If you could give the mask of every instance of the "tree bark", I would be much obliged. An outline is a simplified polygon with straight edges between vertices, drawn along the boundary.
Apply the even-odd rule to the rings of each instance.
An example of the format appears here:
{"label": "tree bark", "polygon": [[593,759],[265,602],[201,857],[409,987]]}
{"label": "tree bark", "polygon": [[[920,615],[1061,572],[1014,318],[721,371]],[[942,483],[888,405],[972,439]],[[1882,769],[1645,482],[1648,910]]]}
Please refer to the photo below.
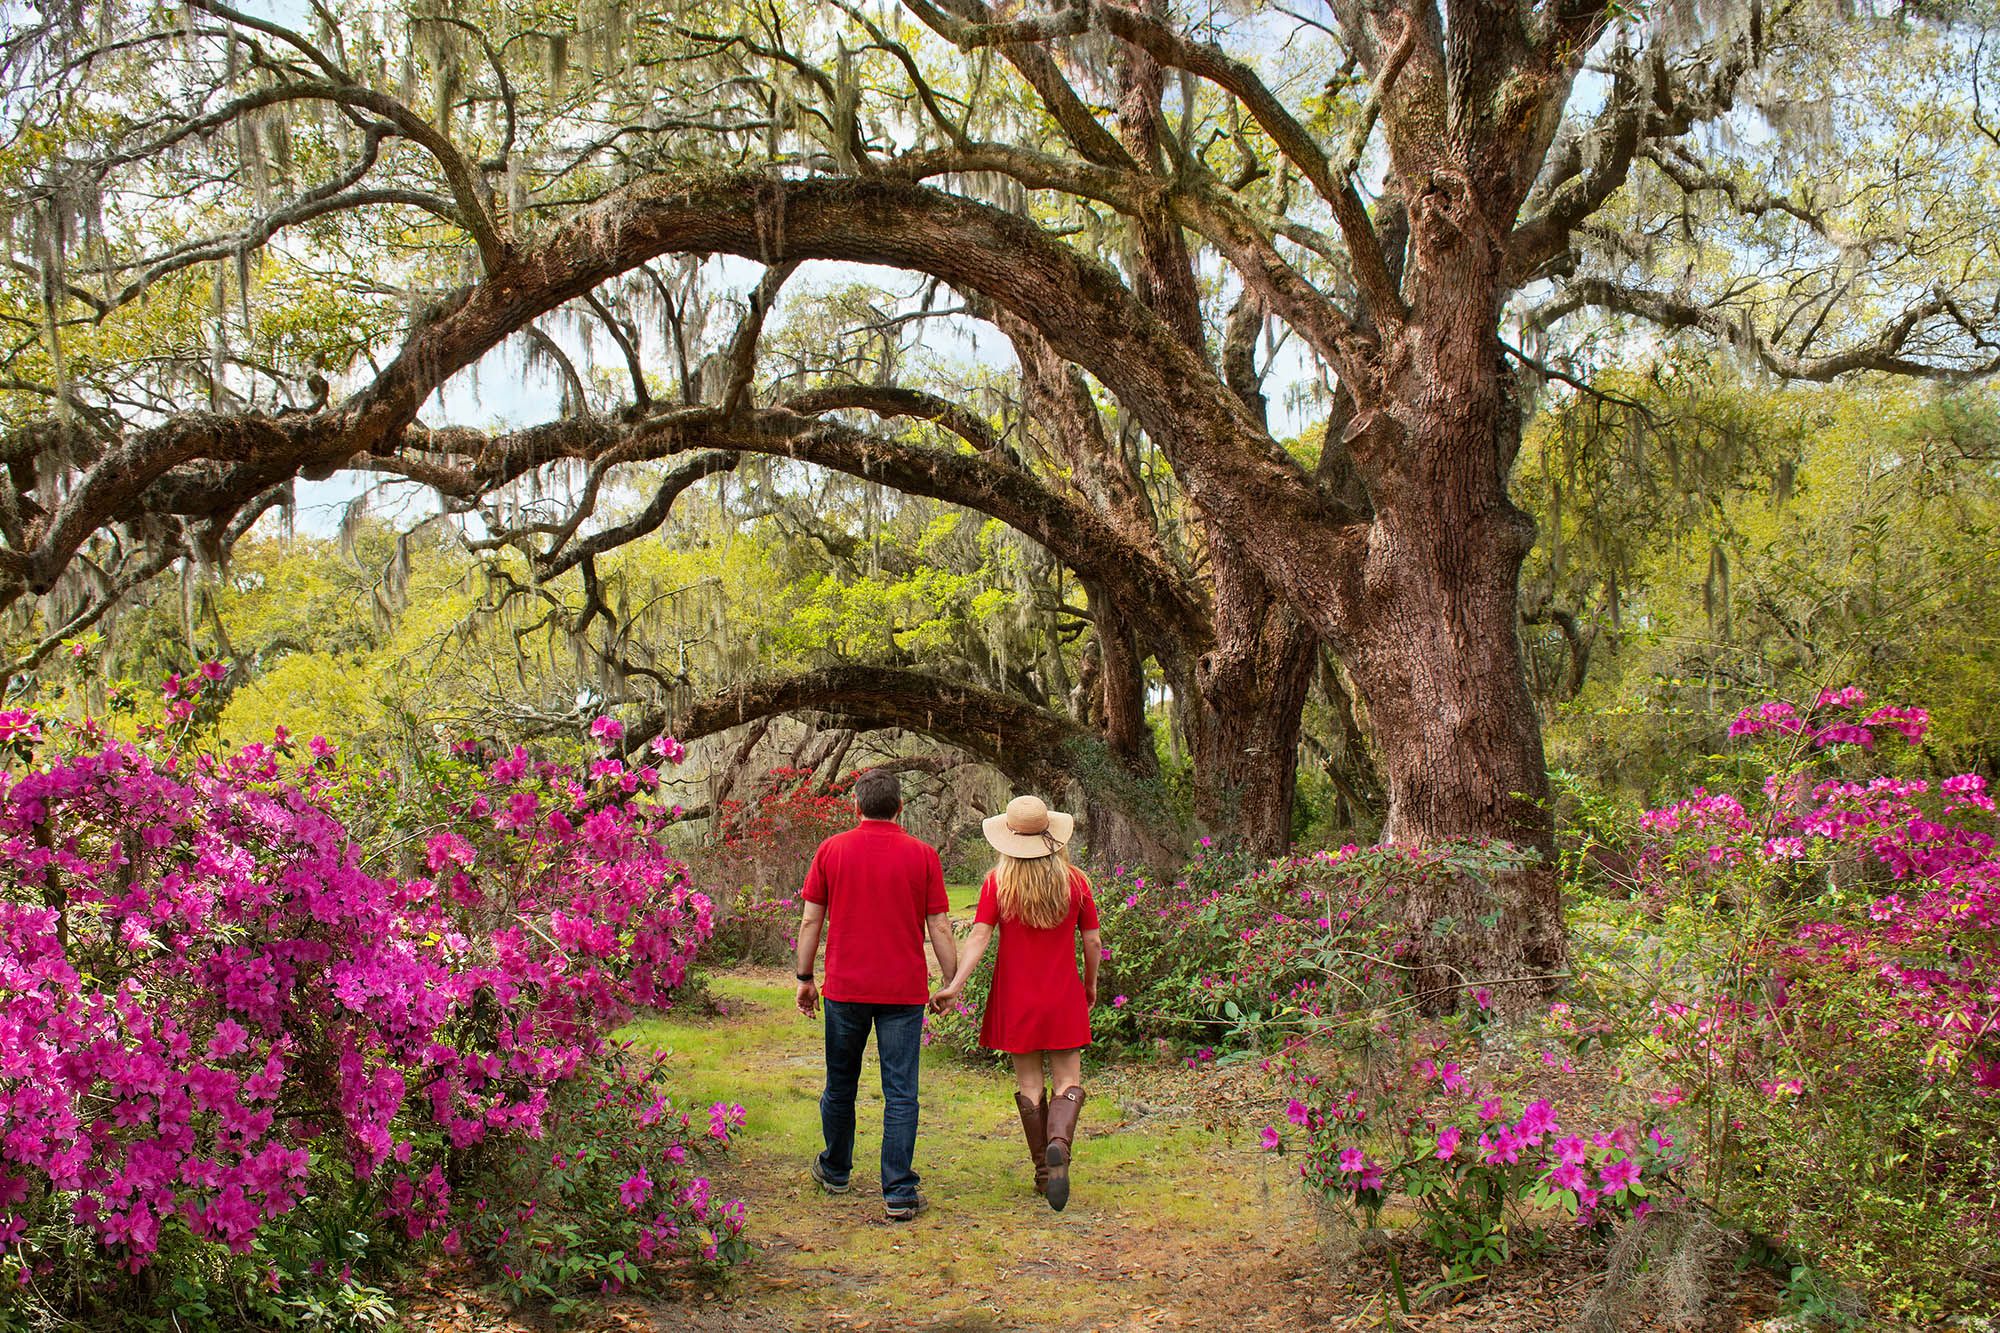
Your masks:
{"label": "tree bark", "polygon": [[1138,865],[1164,872],[1179,866],[1187,850],[1165,799],[1153,734],[1146,717],[1144,654],[1131,618],[1098,587],[1085,584],[1096,619],[1097,652],[1094,708],[1105,749],[1117,766],[1107,767],[1097,780],[1086,779],[1077,783],[1087,843],[1094,860],[1115,864]]}
{"label": "tree bark", "polygon": [[1517,1008],[1547,990],[1567,958],[1552,859],[1553,834],[1540,729],[1523,668],[1518,632],[1518,572],[1534,538],[1533,522],[1509,499],[1505,481],[1520,442],[1520,414],[1497,341],[1498,253],[1484,238],[1449,224],[1435,204],[1427,220],[1409,323],[1403,328],[1381,416],[1350,425],[1351,449],[1375,502],[1357,596],[1351,599],[1334,645],[1352,675],[1369,714],[1389,799],[1383,841],[1421,847],[1457,842],[1507,842],[1542,858],[1524,871],[1482,879],[1468,875],[1420,886],[1404,901],[1413,941],[1416,988],[1441,1009],[1458,1004],[1460,987],[1498,981],[1493,1002]]}
{"label": "tree bark", "polygon": [[1195,660],[1189,721],[1195,815],[1204,831],[1263,856],[1280,856],[1291,840],[1300,731],[1317,648],[1317,635],[1284,601],[1275,596],[1235,542],[1211,528],[1208,547],[1214,580],[1216,641]]}

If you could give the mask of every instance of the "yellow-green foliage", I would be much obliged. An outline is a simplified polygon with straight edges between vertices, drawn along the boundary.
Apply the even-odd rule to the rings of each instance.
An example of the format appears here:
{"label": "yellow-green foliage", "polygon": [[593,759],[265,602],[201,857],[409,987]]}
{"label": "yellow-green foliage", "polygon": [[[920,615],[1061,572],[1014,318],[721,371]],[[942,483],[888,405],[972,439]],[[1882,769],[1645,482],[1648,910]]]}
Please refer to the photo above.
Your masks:
{"label": "yellow-green foliage", "polygon": [[[1600,376],[1600,387],[1643,405],[1654,420],[1615,404],[1577,399],[1542,415],[1530,430],[1516,492],[1536,512],[1543,537],[1524,574],[1528,603],[1545,598],[1573,612],[1596,636],[1585,688],[1553,711],[1548,747],[1553,765],[1648,790],[1670,771],[1717,747],[1728,718],[1746,701],[1812,692],[1827,684],[1859,684],[1880,700],[1916,703],[1932,710],[1931,750],[1965,766],[2000,753],[2000,639],[1985,608],[2000,568],[2000,483],[1989,461],[1997,437],[1992,394],[1952,397],[1901,384],[1791,390],[1748,384],[1724,370],[1667,365],[1646,374]],[[1569,650],[1551,625],[1530,625],[1527,648],[1541,683],[1558,679]]]}

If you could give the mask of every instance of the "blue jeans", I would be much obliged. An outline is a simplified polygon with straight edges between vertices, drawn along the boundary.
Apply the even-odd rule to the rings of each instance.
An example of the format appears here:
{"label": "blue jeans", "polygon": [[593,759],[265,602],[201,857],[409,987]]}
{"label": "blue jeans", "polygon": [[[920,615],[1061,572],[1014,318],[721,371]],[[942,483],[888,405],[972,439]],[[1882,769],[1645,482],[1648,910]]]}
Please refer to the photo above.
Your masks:
{"label": "blue jeans", "polygon": [[917,1132],[920,1056],[924,1006],[824,1001],[827,1079],[820,1103],[825,1150],[818,1158],[823,1171],[834,1184],[846,1184],[852,1169],[855,1132],[855,1101],[864,1054],[871,1026],[875,1031],[885,1105],[880,1162],[882,1196],[886,1203],[911,1202],[917,1198],[919,1177],[912,1167]]}

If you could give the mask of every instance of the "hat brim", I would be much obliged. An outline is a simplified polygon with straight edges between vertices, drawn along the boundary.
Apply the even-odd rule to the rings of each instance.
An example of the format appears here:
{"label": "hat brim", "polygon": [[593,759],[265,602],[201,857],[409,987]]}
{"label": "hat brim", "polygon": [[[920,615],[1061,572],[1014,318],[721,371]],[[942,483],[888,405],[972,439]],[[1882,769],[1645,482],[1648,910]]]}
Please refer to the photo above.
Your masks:
{"label": "hat brim", "polygon": [[995,850],[1017,859],[1039,859],[1067,847],[1073,837],[1075,820],[1070,814],[1052,811],[1048,815],[1049,824],[1046,834],[1019,834],[1009,830],[1004,812],[982,820],[982,830],[985,838]]}

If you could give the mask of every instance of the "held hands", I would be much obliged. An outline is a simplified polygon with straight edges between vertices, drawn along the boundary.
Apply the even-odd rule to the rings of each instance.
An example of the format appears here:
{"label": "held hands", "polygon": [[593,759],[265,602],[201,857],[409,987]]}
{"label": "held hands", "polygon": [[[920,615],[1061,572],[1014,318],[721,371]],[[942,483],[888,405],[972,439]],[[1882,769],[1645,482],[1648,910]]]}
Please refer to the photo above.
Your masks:
{"label": "held hands", "polygon": [[808,1017],[816,1015],[820,999],[819,989],[813,980],[800,980],[797,985],[796,1004],[800,1012]]}
{"label": "held hands", "polygon": [[963,988],[962,983],[952,983],[941,988],[932,995],[928,1005],[933,1012],[943,1013],[957,1000]]}
{"label": "held hands", "polygon": [[1099,997],[1099,989],[1097,980],[1093,977],[1085,985],[1087,1007],[1093,1008],[1097,1006]]}

